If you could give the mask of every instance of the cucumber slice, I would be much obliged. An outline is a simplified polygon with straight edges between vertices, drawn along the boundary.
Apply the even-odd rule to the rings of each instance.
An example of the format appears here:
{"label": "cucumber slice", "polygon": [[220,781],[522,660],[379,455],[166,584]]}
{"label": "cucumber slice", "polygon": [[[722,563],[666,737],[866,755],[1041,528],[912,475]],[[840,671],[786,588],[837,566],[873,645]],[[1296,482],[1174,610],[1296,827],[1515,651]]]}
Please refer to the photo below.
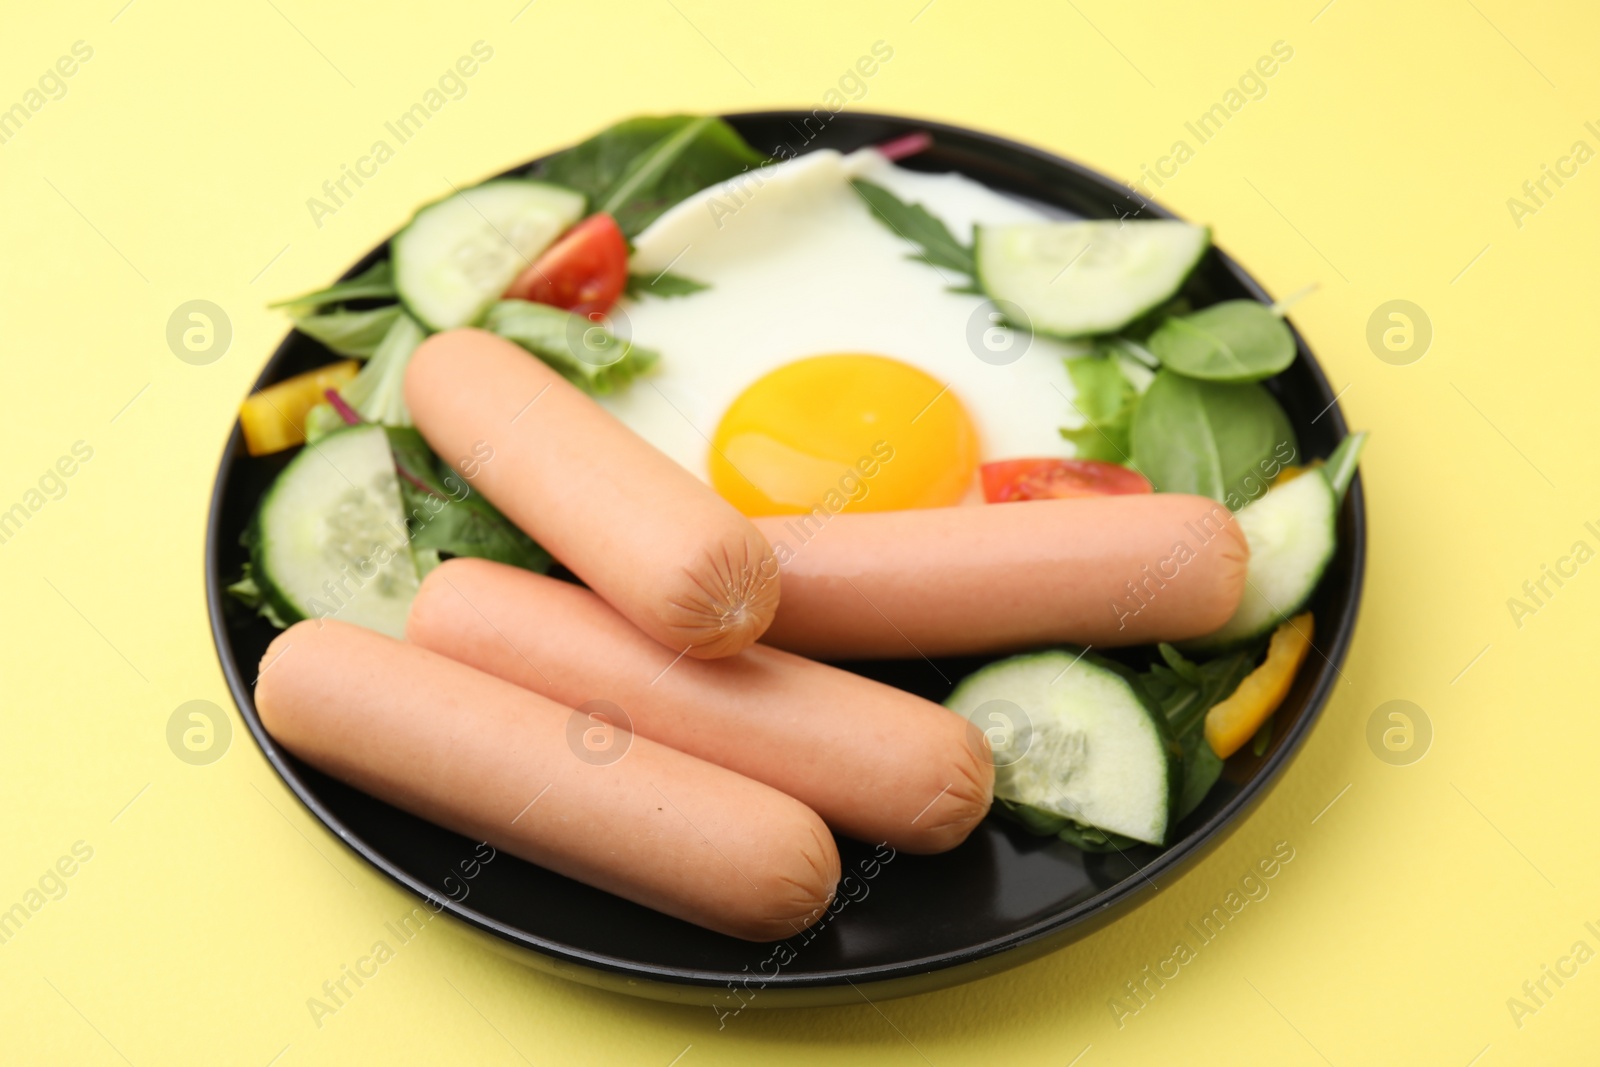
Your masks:
{"label": "cucumber slice", "polygon": [[420,583],[410,549],[404,509],[388,437],[381,426],[361,425],[333,432],[301,451],[282,471],[262,499],[251,535],[253,574],[265,598],[287,623],[307,618],[334,617],[401,638],[410,604]]}
{"label": "cucumber slice", "polygon": [[1068,649],[1023,654],[984,667],[961,682],[945,703],[987,735],[995,757],[995,797],[1155,845],[1164,845],[1181,785],[1182,766],[1160,710],[1152,707],[1124,674],[1097,657]]}
{"label": "cucumber slice", "polygon": [[395,282],[401,300],[416,317],[433,330],[444,330],[474,323],[532,260],[583,214],[584,195],[550,183],[514,179],[490,181],[422,208],[392,242]]}
{"label": "cucumber slice", "polygon": [[1235,646],[1268,633],[1307,604],[1336,548],[1336,520],[1340,498],[1321,467],[1273,488],[1234,515],[1250,547],[1246,589],[1233,617],[1217,632],[1184,644],[1193,650],[1216,650]]}
{"label": "cucumber slice", "polygon": [[1122,220],[1031,223],[976,227],[974,251],[978,286],[993,300],[1013,302],[1026,314],[1034,331],[1068,338],[1115,332],[1172,298],[1209,246],[1209,229],[1171,220]]}

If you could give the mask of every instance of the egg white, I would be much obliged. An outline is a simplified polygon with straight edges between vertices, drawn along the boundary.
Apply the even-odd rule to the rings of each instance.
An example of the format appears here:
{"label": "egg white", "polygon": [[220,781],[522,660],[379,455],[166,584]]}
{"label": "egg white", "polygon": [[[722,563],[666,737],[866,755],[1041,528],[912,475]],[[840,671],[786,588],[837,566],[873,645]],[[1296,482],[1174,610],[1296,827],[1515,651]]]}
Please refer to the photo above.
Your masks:
{"label": "egg white", "polygon": [[[966,241],[975,222],[999,224],[1045,219],[1044,213],[958,174],[931,175],[898,168],[872,149],[846,155],[824,150],[758,169],[689,197],[636,237],[631,270],[648,278],[667,270],[710,286],[688,297],[626,299],[613,313],[613,328],[662,354],[657,370],[601,402],[627,425],[705,481],[710,442],[721,416],[739,393],[767,372],[803,357],[842,352],[881,354],[902,360],[946,384],[978,429],[981,461],[1030,456],[1071,456],[1072,450],[1058,429],[1074,421],[1064,359],[1084,349],[990,325],[982,295],[947,291],[969,279],[905,258],[913,246],[874,218],[849,181],[861,176],[925,207]],[[975,313],[991,353],[1026,348],[1012,363],[987,362],[974,353],[968,334]],[[895,427],[885,427],[885,439],[893,443]]]}

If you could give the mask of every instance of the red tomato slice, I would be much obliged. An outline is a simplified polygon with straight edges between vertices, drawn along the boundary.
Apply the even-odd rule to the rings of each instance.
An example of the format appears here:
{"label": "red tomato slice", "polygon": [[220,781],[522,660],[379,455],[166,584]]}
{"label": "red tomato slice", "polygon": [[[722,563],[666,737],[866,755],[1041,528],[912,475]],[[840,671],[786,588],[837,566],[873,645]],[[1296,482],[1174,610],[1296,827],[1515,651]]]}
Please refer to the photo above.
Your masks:
{"label": "red tomato slice", "polygon": [[1147,493],[1153,492],[1150,482],[1137,472],[1120,465],[1103,461],[1054,458],[1031,458],[1000,461],[981,465],[980,472],[986,501],[990,503],[1017,501]]}
{"label": "red tomato slice", "polygon": [[519,299],[551,305],[591,317],[608,312],[626,285],[628,251],[626,241],[613,218],[607,214],[595,214],[573,226],[514,280],[504,294],[507,299]]}

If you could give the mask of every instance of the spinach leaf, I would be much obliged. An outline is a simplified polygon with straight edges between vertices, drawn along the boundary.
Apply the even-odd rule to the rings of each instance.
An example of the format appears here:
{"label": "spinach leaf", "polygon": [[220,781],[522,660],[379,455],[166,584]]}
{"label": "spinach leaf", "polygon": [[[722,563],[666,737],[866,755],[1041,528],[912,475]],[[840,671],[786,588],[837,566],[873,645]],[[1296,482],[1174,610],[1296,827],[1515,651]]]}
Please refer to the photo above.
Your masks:
{"label": "spinach leaf", "polygon": [[[1192,303],[1188,297],[1179,294],[1168,301],[1153,308],[1118,331],[1114,338],[1130,340],[1140,345],[1146,345],[1151,334],[1171,317],[1189,314],[1193,309]],[[1149,365],[1154,367],[1159,365],[1152,355]]]}
{"label": "spinach leaf", "polygon": [[543,573],[552,563],[551,557],[438,457],[431,450],[416,430],[406,427],[385,428],[395,460],[410,543],[420,577],[446,557],[462,556],[488,559]]}
{"label": "spinach leaf", "polygon": [[1264,755],[1270,745],[1274,732],[1274,718],[1269,716],[1262,724],[1252,739],[1251,746],[1252,754],[1257,757]]}
{"label": "spinach leaf", "polygon": [[1297,461],[1298,442],[1286,415],[1275,399],[1259,384],[1199,381],[1165,368],[1158,373],[1132,415],[1130,438],[1133,462],[1158,491],[1195,493],[1221,501],[1235,511],[1255,497],[1278,470]]}
{"label": "spinach leaf", "polygon": [[1122,852],[1143,846],[1143,842],[1114,833],[1074,822],[1069,821],[1057,834],[1060,839],[1086,852],[1097,853]]}
{"label": "spinach leaf", "polygon": [[491,307],[484,322],[485,328],[524,347],[580,388],[594,395],[605,395],[626,384],[658,361],[658,353],[614,336],[602,326],[582,316],[558,308],[520,300],[502,300]]}
{"label": "spinach leaf", "polygon": [[872,214],[902,238],[918,246],[920,250],[906,258],[969,276],[974,276],[975,268],[972,248],[957,241],[943,222],[919,204],[907,204],[886,188],[866,180],[856,179],[851,182],[854,189],[866,202]]}
{"label": "spinach leaf", "polygon": [[397,292],[393,281],[392,266],[390,260],[383,260],[356,277],[300,296],[270,304],[271,308],[291,307],[308,311],[324,305],[365,298],[382,299],[397,299]]}
{"label": "spinach leaf", "polygon": [[1082,427],[1060,429],[1061,435],[1074,444],[1076,457],[1122,464],[1128,463],[1130,453],[1129,430],[1138,397],[1134,386],[1114,359],[1106,355],[1094,355],[1066,360],[1066,366],[1076,392],[1073,405],[1086,422]]}
{"label": "spinach leaf", "polygon": [[666,298],[690,295],[708,289],[709,285],[684,276],[665,271],[653,278],[643,275],[628,274],[626,283],[625,292],[627,296],[637,299],[647,296]]}
{"label": "spinach leaf", "polygon": [[701,190],[760,164],[765,160],[727,124],[714,116],[638,117],[621,122],[543,162],[538,176],[584,193],[594,211],[611,213],[626,236],[636,235],[674,204]]}
{"label": "spinach leaf", "polygon": [[1214,381],[1242,382],[1260,380],[1281,372],[1293,362],[1297,350],[1292,335],[1286,323],[1266,305],[1243,299],[1220,302],[1189,314],[1166,318],[1149,336],[1146,347],[1166,366],[1190,377]]}
{"label": "spinach leaf", "polygon": [[369,359],[402,313],[401,305],[395,304],[370,310],[356,311],[337,309],[329,312],[293,315],[295,328],[313,338],[338,354],[359,359]]}
{"label": "spinach leaf", "polygon": [[1201,803],[1220,778],[1224,762],[1215,752],[1204,736],[1204,730],[1200,729],[1192,732],[1182,744],[1184,777],[1180,795],[1177,820],[1181,821]]}
{"label": "spinach leaf", "polygon": [[993,809],[999,814],[1020,825],[1033,834],[1047,837],[1057,835],[1070,821],[1064,817],[1039,808],[1000,797],[995,797]]}
{"label": "spinach leaf", "polygon": [[1254,667],[1262,645],[1257,644],[1199,664],[1189,660],[1169,644],[1157,646],[1164,662],[1156,664],[1134,680],[1166,716],[1170,730],[1182,749],[1184,774],[1177,819],[1183,819],[1196,808],[1220,777],[1223,764],[1204,737],[1204,719],[1211,707],[1231,694],[1241,681]]}

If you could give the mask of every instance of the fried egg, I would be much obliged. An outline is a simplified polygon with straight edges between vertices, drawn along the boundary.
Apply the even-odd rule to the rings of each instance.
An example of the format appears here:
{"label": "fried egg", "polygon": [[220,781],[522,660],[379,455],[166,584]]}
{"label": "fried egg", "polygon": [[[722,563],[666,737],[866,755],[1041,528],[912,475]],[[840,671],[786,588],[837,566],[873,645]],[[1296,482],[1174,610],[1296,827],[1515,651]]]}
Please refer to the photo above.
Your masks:
{"label": "fried egg", "polygon": [[874,217],[850,181],[862,177],[935,214],[964,242],[974,225],[1043,220],[1045,213],[958,174],[931,175],[898,168],[872,149],[846,155],[824,149],[746,173],[682,201],[637,237],[630,270],[649,279],[668,271],[708,286],[688,296],[627,300],[612,311],[612,329],[662,354],[658,369],[601,403],[637,432],[748,514],[805,513],[841,494],[858,511],[957,504],[974,493],[978,464],[1005,458],[1070,455],[1073,449],[1060,435],[1073,392],[1063,361],[1082,349],[1003,326],[993,306],[979,293],[951,291],[969,286],[969,277],[906,258],[917,248]]}

